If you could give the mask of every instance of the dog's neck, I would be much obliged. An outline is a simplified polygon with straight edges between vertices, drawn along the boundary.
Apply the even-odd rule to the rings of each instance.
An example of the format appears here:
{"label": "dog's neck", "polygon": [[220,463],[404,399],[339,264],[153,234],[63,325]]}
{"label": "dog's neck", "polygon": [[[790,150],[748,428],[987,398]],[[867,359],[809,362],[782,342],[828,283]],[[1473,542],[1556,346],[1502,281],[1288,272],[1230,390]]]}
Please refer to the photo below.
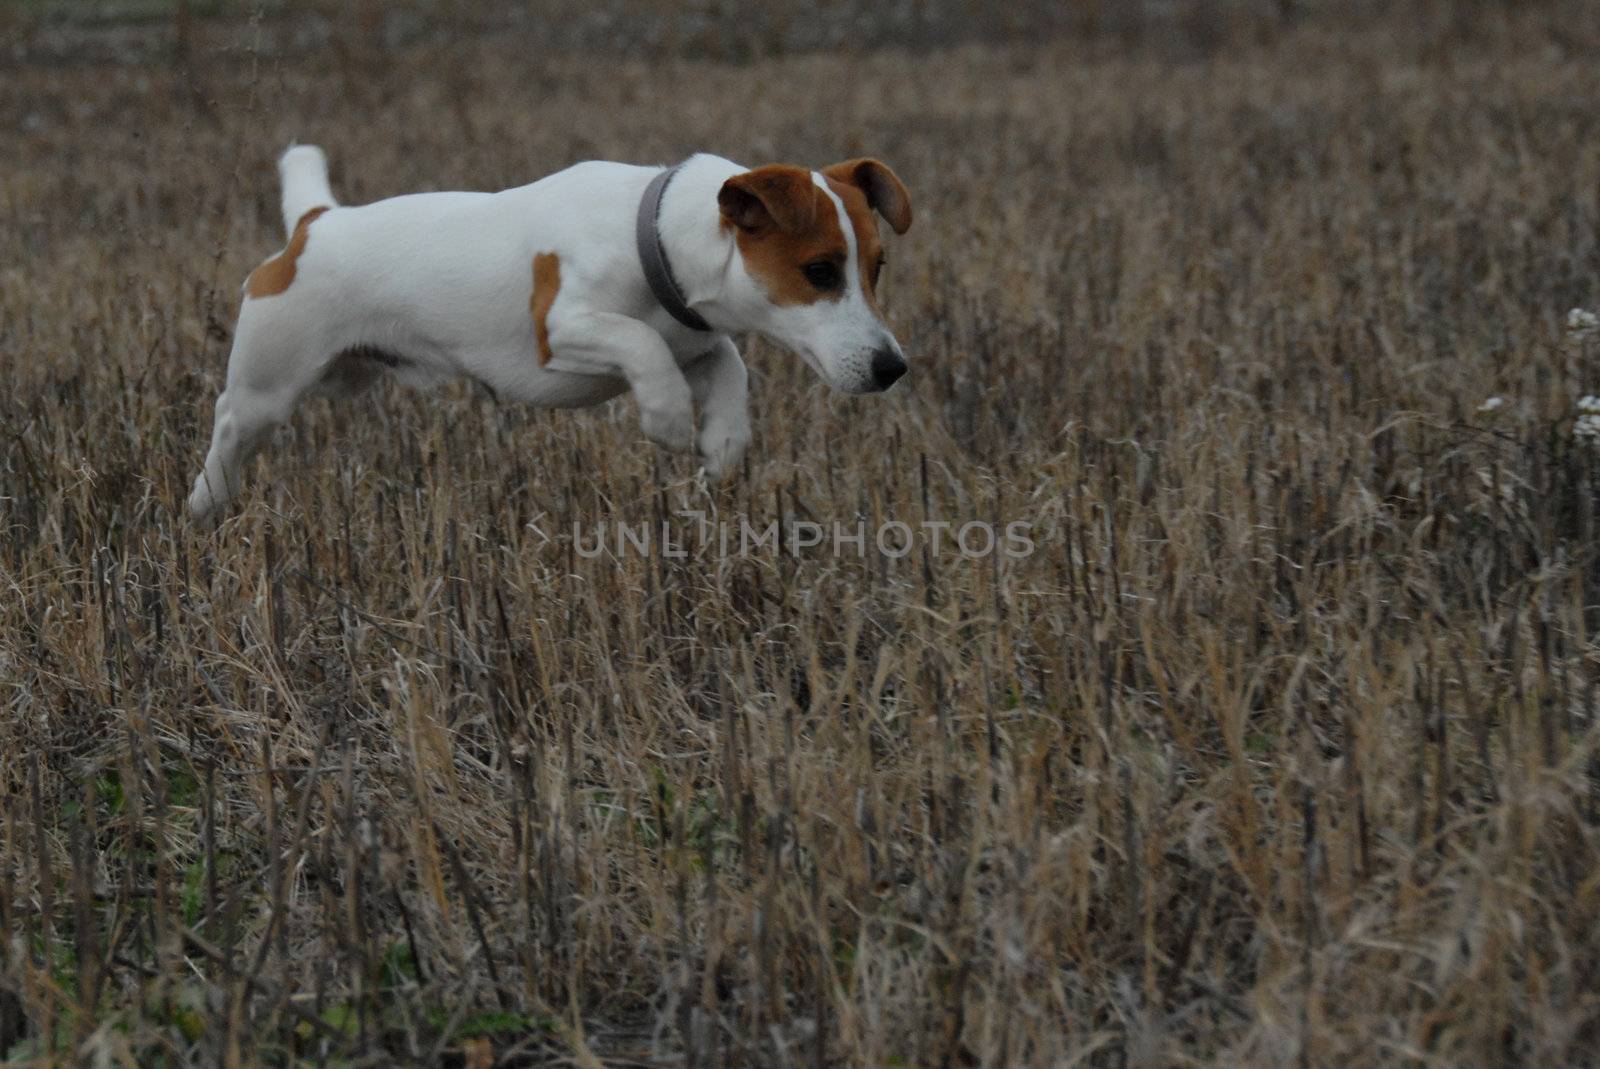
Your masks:
{"label": "dog's neck", "polygon": [[658,228],[661,244],[686,303],[721,333],[739,329],[739,324],[729,322],[719,302],[737,248],[731,231],[723,224],[717,196],[725,180],[748,169],[716,155],[697,154],[685,162],[664,193],[658,217]]}

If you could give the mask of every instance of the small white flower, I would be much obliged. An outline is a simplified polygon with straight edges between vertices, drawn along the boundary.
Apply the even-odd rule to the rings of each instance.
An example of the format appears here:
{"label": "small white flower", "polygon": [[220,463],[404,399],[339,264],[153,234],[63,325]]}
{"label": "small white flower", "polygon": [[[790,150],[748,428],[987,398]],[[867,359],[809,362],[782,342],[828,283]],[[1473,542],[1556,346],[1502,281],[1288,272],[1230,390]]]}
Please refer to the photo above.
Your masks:
{"label": "small white flower", "polygon": [[1582,338],[1600,328],[1600,318],[1590,311],[1580,308],[1574,308],[1569,311],[1567,319],[1567,327],[1569,334],[1577,338]]}
{"label": "small white flower", "polygon": [[1600,414],[1590,413],[1579,417],[1573,426],[1573,433],[1575,437],[1593,442],[1600,441]]}
{"label": "small white flower", "polygon": [[1577,406],[1580,411],[1586,413],[1600,413],[1600,396],[1592,395],[1585,395],[1578,400]]}
{"label": "small white flower", "polygon": [[1503,398],[1496,396],[1491,396],[1478,406],[1477,411],[1484,414],[1491,413],[1500,409],[1504,404]]}

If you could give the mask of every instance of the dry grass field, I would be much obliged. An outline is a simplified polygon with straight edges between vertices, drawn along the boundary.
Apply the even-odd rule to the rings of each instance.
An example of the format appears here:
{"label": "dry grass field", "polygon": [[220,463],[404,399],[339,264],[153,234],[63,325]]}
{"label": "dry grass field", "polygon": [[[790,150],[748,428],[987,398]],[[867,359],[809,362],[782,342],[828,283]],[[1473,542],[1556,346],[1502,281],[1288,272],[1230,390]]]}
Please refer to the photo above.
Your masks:
{"label": "dry grass field", "polygon": [[[0,14],[0,634],[0,1056],[18,1064],[760,1066],[1559,1066],[1600,1062],[1599,467],[1579,400],[1600,391],[1600,338],[1567,313],[1600,305],[1600,14],[1583,5],[1431,4],[1388,17],[1308,4],[1206,3],[1151,22],[1084,5],[1039,22],[923,23],[808,36],[724,7],[699,7],[679,36],[626,35],[575,3],[484,26],[468,10],[166,11],[98,18],[32,0]],[[913,369],[890,395],[845,398],[774,346],[749,343],[756,440],[743,471],[719,487],[642,440],[630,401],[572,414],[503,406],[465,384],[425,396],[388,386],[350,406],[311,402],[278,437],[218,529],[195,529],[179,510],[204,451],[243,276],[282,245],[274,158],[292,138],[325,144],[345,202],[433,188],[500,189],[590,157],[668,162],[701,148],[751,162],[882,156],[912,188],[917,224],[889,244],[887,305]],[[666,524],[681,553],[580,552],[602,524]],[[972,522],[1028,524],[1032,554],[962,554],[950,533]],[[788,535],[748,553],[702,541],[695,514]],[[867,530],[865,548],[796,545],[809,522]],[[878,552],[872,532],[897,520],[919,537],[905,557]]]}

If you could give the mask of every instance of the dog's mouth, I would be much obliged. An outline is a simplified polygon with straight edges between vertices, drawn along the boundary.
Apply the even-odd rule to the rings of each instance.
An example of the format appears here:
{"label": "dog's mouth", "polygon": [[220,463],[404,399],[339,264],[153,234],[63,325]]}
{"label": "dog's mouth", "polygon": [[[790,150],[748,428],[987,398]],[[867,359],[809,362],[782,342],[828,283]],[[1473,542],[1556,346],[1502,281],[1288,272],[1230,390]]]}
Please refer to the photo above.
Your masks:
{"label": "dog's mouth", "polygon": [[[891,354],[881,350],[855,355],[852,359],[843,361],[844,367],[825,362],[814,349],[801,345],[791,345],[790,349],[802,358],[805,364],[832,388],[851,395],[867,395],[881,393],[891,388],[906,371],[906,363],[896,350]],[[893,367],[882,367],[885,357],[892,358]]]}
{"label": "dog's mouth", "polygon": [[808,361],[831,386],[851,395],[868,395],[882,393],[891,389],[908,372],[908,364],[898,351],[879,350],[874,352],[862,368],[860,360],[850,361],[842,371],[827,372],[816,359]]}
{"label": "dog's mouth", "polygon": [[800,355],[802,359],[812,370],[826,381],[833,384],[833,377],[828,374],[819,358],[807,347],[796,347],[795,351]]}
{"label": "dog's mouth", "polygon": [[841,380],[810,348],[800,347],[796,350],[803,360],[814,373],[832,388],[851,394],[871,392],[870,383]]}

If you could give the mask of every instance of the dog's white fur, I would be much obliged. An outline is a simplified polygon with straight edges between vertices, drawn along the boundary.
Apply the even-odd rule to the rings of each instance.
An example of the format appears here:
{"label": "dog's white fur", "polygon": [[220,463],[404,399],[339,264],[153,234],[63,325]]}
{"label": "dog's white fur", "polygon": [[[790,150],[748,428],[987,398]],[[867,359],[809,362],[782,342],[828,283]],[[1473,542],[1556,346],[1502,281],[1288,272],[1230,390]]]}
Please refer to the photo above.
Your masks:
{"label": "dog's white fur", "polygon": [[[661,204],[659,234],[687,303],[714,328],[710,334],[681,325],[652,296],[636,253],[634,227],[641,195],[659,169],[608,162],[582,163],[525,186],[497,193],[444,192],[401,196],[358,207],[336,207],[321,149],[295,145],[279,161],[286,232],[313,208],[330,207],[310,225],[288,289],[266,297],[245,296],[235,332],[224,392],[217,398],[211,447],[187,504],[193,516],[210,517],[238,490],[244,464],[309,391],[346,396],[389,372],[405,383],[425,387],[465,376],[486,384],[497,396],[547,407],[584,407],[632,390],[646,436],[675,451],[696,448],[709,476],[718,478],[739,462],[751,437],[746,407],[747,371],[729,333],[754,330],[796,351],[832,385],[852,393],[873,391],[872,355],[887,349],[904,364],[900,346],[863,292],[854,233],[843,203],[815,171],[811,177],[835,205],[849,248],[844,289],[837,299],[779,306],[749,271],[719,211],[718,190],[745,167],[711,155],[695,155],[675,175]],[[559,256],[560,285],[546,319],[551,359],[541,367],[530,309],[532,259],[545,251]],[[691,408],[695,401],[702,407],[698,437]]]}

